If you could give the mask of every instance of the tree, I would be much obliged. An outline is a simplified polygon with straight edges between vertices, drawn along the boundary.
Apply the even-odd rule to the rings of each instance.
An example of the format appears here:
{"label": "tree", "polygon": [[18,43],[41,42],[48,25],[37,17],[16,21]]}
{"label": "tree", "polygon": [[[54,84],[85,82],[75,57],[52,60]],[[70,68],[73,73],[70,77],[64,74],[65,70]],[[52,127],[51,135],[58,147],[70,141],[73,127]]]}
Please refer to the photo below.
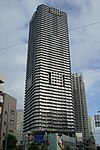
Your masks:
{"label": "tree", "polygon": [[17,148],[17,150],[23,150],[23,145],[18,145]]}
{"label": "tree", "polygon": [[33,143],[29,146],[28,150],[39,150],[38,146],[34,143]]}
{"label": "tree", "polygon": [[97,146],[97,150],[100,150],[100,146]]}
{"label": "tree", "polygon": [[69,144],[66,148],[66,150],[71,150]]}
{"label": "tree", "polygon": [[6,144],[5,140],[5,138],[2,143],[2,146],[3,150],[5,150],[5,142]]}
{"label": "tree", "polygon": [[44,145],[42,145],[40,150],[46,150],[46,145],[42,144]]}
{"label": "tree", "polygon": [[8,134],[7,139],[7,150],[12,150],[16,149],[16,143],[18,142],[15,136],[11,134]]}

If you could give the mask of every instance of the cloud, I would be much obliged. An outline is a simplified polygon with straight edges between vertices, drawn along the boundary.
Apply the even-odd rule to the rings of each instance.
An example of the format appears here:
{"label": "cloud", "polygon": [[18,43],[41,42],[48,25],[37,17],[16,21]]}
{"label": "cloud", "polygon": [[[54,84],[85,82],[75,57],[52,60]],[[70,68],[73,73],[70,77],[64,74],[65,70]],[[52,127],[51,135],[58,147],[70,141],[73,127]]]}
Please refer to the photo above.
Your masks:
{"label": "cloud", "polygon": [[[36,9],[37,5],[41,3],[41,1],[39,0],[35,1],[31,0],[27,1],[28,0],[9,0],[11,1],[5,0],[1,0],[0,3],[0,48],[0,71],[5,77],[5,92],[6,92],[11,95],[17,99],[17,108],[22,108],[24,103],[24,91],[25,87],[24,85],[25,79],[26,59],[27,47],[28,47],[26,43],[28,38],[29,25],[29,21],[31,20],[32,15]],[[9,47],[10,46],[11,45],[18,45],[13,47]],[[5,49],[1,49],[5,47],[8,47],[10,48]],[[25,44],[20,44],[20,43],[24,43]]]}
{"label": "cloud", "polygon": [[87,69],[89,70],[84,70],[82,71],[84,75],[86,87],[88,92],[90,92],[93,87],[94,89],[96,85],[98,88],[100,80],[99,78],[100,76],[100,70],[98,69],[91,70]]}
{"label": "cloud", "polygon": [[[72,66],[72,70],[78,70],[80,71],[83,67],[86,69],[90,67],[91,68],[100,67],[98,66],[100,58],[99,60],[100,49],[99,51],[100,44],[99,40],[100,30],[100,24],[98,23],[96,24],[87,26],[83,28],[76,30],[69,31],[70,43],[71,56]],[[95,23],[100,21],[99,16],[99,11],[100,5],[97,0],[95,2],[92,0],[84,0],[86,1],[78,0],[62,0],[58,2],[58,1],[53,0],[49,1],[45,0],[45,2],[51,6],[58,8],[61,10],[62,9],[68,13],[68,16],[69,30],[74,28],[77,27],[83,26],[89,24]]]}
{"label": "cloud", "polygon": [[[70,14],[68,18],[69,20],[69,27],[70,46],[71,56],[72,68],[72,72],[82,72],[84,77],[86,88],[87,101],[88,109],[89,114],[92,115],[96,113],[99,108],[100,104],[99,100],[100,98],[99,90],[100,88],[99,84],[100,82],[100,57],[99,59],[100,53],[100,44],[99,40],[100,30],[100,23],[96,23],[94,22],[98,22],[100,21],[99,16],[99,11],[100,5],[97,0],[94,2],[93,0],[91,1],[89,0],[87,5],[86,1],[78,1],[72,0],[72,1],[68,3],[72,4],[72,7],[75,3],[75,7],[77,5],[80,9],[79,14],[77,14],[78,12],[74,15],[71,13],[70,12],[72,10],[69,10],[69,15]],[[78,27],[84,26],[87,25],[88,26],[73,30],[70,30]],[[94,23],[96,24],[92,25],[88,25],[89,24],[91,24]],[[76,18],[75,16],[76,14]]]}
{"label": "cloud", "polygon": [[8,53],[5,49],[5,51],[0,52],[0,58],[2,55],[2,58],[0,60],[0,70],[2,70],[2,72],[5,76],[5,92],[6,92],[11,95],[17,99],[17,107],[19,108],[23,108],[24,94],[24,90],[25,86],[24,88],[25,77],[26,61],[26,55],[27,45],[23,44],[25,45],[17,46],[17,48],[11,48],[6,50],[10,51]]}

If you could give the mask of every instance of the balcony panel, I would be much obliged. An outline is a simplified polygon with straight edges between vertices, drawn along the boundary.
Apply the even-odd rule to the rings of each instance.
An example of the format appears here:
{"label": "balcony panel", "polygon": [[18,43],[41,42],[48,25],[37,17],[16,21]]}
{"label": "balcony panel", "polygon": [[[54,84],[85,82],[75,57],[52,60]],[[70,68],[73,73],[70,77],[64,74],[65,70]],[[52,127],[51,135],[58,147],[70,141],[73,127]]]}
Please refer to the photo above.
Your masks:
{"label": "balcony panel", "polygon": [[3,96],[0,95],[0,103],[3,103]]}

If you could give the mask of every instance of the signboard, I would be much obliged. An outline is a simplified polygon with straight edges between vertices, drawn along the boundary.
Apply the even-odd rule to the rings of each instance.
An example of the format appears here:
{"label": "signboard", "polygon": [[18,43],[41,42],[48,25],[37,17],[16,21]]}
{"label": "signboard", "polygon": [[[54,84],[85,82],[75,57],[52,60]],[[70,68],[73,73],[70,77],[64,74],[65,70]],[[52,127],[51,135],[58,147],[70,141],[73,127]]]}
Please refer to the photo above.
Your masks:
{"label": "signboard", "polygon": [[44,135],[42,134],[38,134],[34,135],[34,141],[38,143],[43,143],[44,141]]}

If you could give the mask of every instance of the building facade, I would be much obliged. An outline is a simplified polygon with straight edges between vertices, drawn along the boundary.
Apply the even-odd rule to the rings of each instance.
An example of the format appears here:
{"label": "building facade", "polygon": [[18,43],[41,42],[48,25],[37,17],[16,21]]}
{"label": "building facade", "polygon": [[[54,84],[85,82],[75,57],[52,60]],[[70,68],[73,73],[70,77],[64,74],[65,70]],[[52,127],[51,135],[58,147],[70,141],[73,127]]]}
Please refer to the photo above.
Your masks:
{"label": "building facade", "polygon": [[18,111],[17,109],[17,117],[16,130],[16,135],[18,142],[17,144],[19,145],[22,144],[23,134],[23,118],[24,110],[23,109],[19,109]]}
{"label": "building facade", "polygon": [[88,122],[89,130],[89,134],[93,134],[93,135],[95,139],[95,123],[94,116],[88,116]]}
{"label": "building facade", "polygon": [[0,76],[0,150],[2,149],[2,142],[5,138],[6,140],[7,135],[10,133],[10,134],[14,134],[15,136],[16,128],[16,99],[9,95],[5,93],[4,94],[3,87],[4,81]]}
{"label": "building facade", "polygon": [[1,131],[2,127],[2,118],[3,104],[3,95],[4,89],[3,91],[4,87],[4,79],[2,75],[0,75],[0,150],[2,147],[1,148],[2,144],[2,137],[1,133],[2,129]]}
{"label": "building facade", "polygon": [[88,139],[89,135],[88,121],[87,108],[86,100],[85,87],[84,81],[83,77],[81,73],[74,73],[76,74],[72,74],[73,91],[74,104],[75,108],[75,121],[76,129],[76,133],[82,133],[83,140],[84,140]]}
{"label": "building facade", "polygon": [[74,104],[72,94],[71,71],[70,54],[69,47],[68,28],[67,17],[66,13],[59,10],[42,4],[38,6],[36,11],[33,16],[30,22],[29,37],[28,50],[27,61],[26,82],[25,95],[24,128],[24,132],[31,130],[35,132],[58,132],[65,133],[71,136],[75,133],[75,123]]}
{"label": "building facade", "polygon": [[99,146],[100,146],[100,113],[99,115],[100,112],[98,112],[98,113],[94,115],[95,125],[95,133],[96,145]]}
{"label": "building facade", "polygon": [[95,116],[94,114],[95,126],[96,127],[100,127],[100,114],[96,114]]}

